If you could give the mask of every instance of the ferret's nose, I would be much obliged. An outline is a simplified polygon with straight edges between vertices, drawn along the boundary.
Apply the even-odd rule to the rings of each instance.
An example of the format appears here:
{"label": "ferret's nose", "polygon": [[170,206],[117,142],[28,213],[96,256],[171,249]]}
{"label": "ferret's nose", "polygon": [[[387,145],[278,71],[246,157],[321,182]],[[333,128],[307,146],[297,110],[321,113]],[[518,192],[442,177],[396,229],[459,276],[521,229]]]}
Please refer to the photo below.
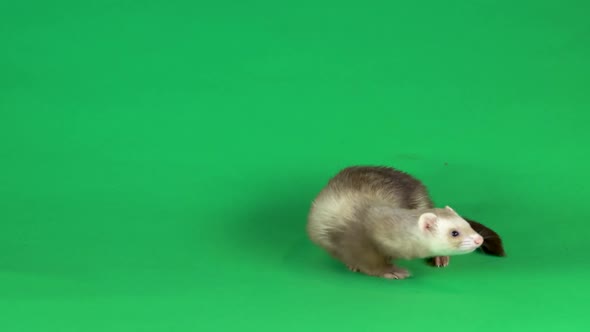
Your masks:
{"label": "ferret's nose", "polygon": [[478,235],[478,237],[477,235],[474,239],[474,243],[477,245],[481,245],[483,242],[483,237],[482,237]]}

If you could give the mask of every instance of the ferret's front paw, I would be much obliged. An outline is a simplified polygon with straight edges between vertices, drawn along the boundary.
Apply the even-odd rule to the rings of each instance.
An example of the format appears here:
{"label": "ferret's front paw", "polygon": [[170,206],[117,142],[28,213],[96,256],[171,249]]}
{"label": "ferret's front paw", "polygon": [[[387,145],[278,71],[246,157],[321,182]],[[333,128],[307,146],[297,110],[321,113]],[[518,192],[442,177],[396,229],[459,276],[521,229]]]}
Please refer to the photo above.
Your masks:
{"label": "ferret's front paw", "polygon": [[405,269],[397,267],[390,267],[386,273],[384,273],[382,277],[388,279],[404,279],[410,277],[411,275],[409,271]]}
{"label": "ferret's front paw", "polygon": [[448,256],[436,256],[438,257],[433,257],[427,260],[428,264],[429,264],[436,267],[444,267],[448,266],[450,261],[450,257]]}

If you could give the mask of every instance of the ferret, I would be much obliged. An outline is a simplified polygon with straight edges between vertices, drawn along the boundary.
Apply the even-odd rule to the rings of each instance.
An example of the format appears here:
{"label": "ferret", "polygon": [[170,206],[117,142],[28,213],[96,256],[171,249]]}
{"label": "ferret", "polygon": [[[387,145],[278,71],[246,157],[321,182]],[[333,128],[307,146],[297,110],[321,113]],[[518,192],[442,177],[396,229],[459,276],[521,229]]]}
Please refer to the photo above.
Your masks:
{"label": "ferret", "polygon": [[450,256],[466,254],[479,249],[488,254],[499,256],[505,255],[501,240],[497,233],[477,222],[463,218],[449,206],[442,208],[435,208],[426,188],[420,181],[409,174],[391,167],[379,166],[353,166],[344,169],[328,181],[326,186],[313,201],[308,216],[307,233],[312,242],[325,250],[332,256],[343,263],[352,271],[389,279],[403,279],[410,276],[410,272],[394,264],[396,259],[425,259],[432,266],[443,267],[449,264]]}

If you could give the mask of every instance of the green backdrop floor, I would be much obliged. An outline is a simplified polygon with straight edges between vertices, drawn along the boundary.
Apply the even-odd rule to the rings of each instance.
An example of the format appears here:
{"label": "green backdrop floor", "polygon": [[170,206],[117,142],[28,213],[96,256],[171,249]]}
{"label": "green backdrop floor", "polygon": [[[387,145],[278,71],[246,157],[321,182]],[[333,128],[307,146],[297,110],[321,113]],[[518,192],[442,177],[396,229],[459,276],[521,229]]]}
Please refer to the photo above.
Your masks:
{"label": "green backdrop floor", "polygon": [[[589,180],[590,26],[588,1],[472,1],[407,3],[391,1],[296,1],[288,2],[116,1],[84,2],[5,1],[0,6],[0,325],[3,331],[264,331],[479,330],[580,331],[587,327],[590,267],[587,256]],[[350,273],[308,242],[303,229],[310,202],[331,175],[352,164],[382,164],[402,168],[424,180],[437,202],[491,226],[504,237],[509,257],[501,259],[477,254],[454,258],[447,269],[432,269],[418,261],[407,262],[415,277],[402,281],[381,280]]]}

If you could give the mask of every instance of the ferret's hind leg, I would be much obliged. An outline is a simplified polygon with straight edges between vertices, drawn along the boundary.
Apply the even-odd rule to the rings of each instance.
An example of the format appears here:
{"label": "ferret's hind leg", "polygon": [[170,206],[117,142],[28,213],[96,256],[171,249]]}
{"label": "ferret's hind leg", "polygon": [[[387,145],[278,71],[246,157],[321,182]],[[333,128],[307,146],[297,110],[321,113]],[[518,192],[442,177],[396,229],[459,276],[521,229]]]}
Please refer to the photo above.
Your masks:
{"label": "ferret's hind leg", "polygon": [[406,278],[410,275],[408,271],[392,265],[390,255],[384,255],[373,243],[370,239],[364,236],[362,229],[346,228],[331,232],[329,237],[330,241],[330,245],[328,250],[333,257],[339,260],[353,272],[360,272],[367,275],[391,279],[402,279]]}
{"label": "ferret's hind leg", "polygon": [[378,249],[366,244],[364,246],[362,242],[358,242],[359,246],[349,246],[344,250],[340,252],[340,258],[352,272],[360,272],[367,275],[389,279],[404,279],[410,276],[410,273],[406,270],[391,264],[391,257],[381,254]]}
{"label": "ferret's hind leg", "polygon": [[332,254],[345,264],[350,271],[355,272],[359,272],[369,276],[379,277],[389,279],[404,279],[411,276],[410,272],[407,270],[391,264],[391,258],[381,254],[376,250],[367,250],[360,252],[356,252],[347,250],[343,250],[338,253]]}

